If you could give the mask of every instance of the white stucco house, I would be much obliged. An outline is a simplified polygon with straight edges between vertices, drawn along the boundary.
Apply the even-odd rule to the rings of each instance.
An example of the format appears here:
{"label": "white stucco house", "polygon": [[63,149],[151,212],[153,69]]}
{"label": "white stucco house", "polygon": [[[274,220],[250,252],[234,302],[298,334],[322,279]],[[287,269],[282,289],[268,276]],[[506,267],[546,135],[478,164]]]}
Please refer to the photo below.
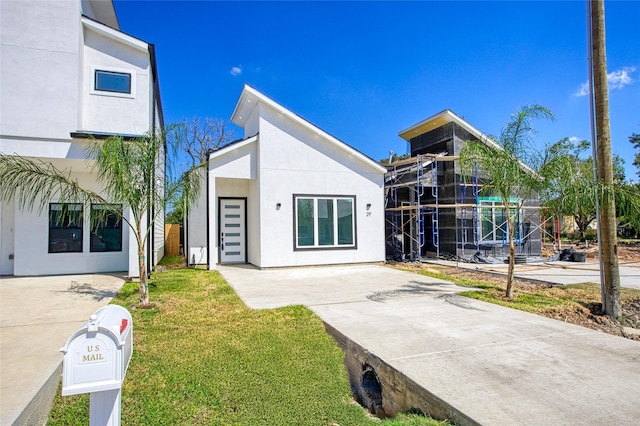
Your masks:
{"label": "white stucco house", "polygon": [[[163,119],[154,49],[153,45],[120,31],[112,0],[41,0],[37,1],[0,1],[0,89],[0,151],[6,154],[37,158],[69,172],[84,186],[101,192],[85,158],[85,148],[94,138],[98,140],[116,134],[128,137],[140,136],[163,125]],[[138,276],[136,245],[127,225],[112,218],[93,233],[89,226],[92,214],[100,205],[83,206],[79,204],[65,206],[76,212],[73,223],[59,223],[55,217],[63,206],[54,199],[50,199],[47,211],[23,211],[12,201],[0,203],[0,275],[31,275],[126,271],[132,276]],[[163,255],[164,245],[163,212],[148,212],[148,217],[160,215],[147,249],[148,267],[152,267]]]}
{"label": "white stucco house", "polygon": [[206,265],[214,270],[217,264],[234,263],[248,263],[263,268],[355,263],[384,261],[384,201],[383,192],[385,168],[373,160],[282,106],[250,86],[245,85],[230,121],[244,129],[244,137],[210,154],[202,193],[198,203],[190,209],[187,226],[187,254],[189,263]]}

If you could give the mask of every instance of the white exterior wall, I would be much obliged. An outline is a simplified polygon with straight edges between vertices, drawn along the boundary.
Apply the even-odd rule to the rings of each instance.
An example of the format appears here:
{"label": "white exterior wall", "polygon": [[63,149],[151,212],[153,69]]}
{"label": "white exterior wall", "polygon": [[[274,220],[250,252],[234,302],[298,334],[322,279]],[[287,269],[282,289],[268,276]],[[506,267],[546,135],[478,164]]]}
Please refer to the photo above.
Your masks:
{"label": "white exterior wall", "polygon": [[[80,131],[131,134],[143,134],[151,128],[155,117],[159,117],[160,111],[154,108],[153,83],[148,44],[117,31],[117,17],[110,1],[68,0],[4,1],[0,1],[0,88],[0,152],[50,161],[60,169],[72,170],[90,187],[97,188],[85,165],[85,148],[89,142],[83,139],[72,139],[70,133]],[[87,239],[85,254],[67,253],[48,254],[48,213],[26,212],[15,208],[11,202],[0,205],[0,228],[2,235],[0,273],[20,275],[115,271],[129,271],[130,275],[138,276],[137,255],[133,250],[131,261],[122,261],[122,253],[90,253]],[[134,85],[132,96],[108,96],[93,93],[93,71],[97,69],[132,72]],[[152,257],[155,264],[164,253],[164,223],[161,217],[154,228]],[[128,255],[130,245],[128,227],[123,224],[123,253]],[[82,13],[106,23],[112,28],[81,18]],[[16,260],[8,261],[9,254],[14,254]],[[88,238],[88,227],[83,234]]]}
{"label": "white exterior wall", "polygon": [[[315,134],[290,120],[285,120],[277,112],[263,107],[261,111],[260,128],[260,186],[261,224],[260,237],[262,244],[260,267],[273,267],[366,262],[384,261],[384,234],[383,175],[360,160],[345,154],[344,150],[322,139],[320,134]],[[356,197],[356,236],[357,248],[352,249],[294,250],[294,211],[293,194],[326,195],[344,195]],[[277,211],[276,203],[281,203],[281,208]],[[370,210],[365,209],[367,204],[371,204]]]}
{"label": "white exterior wall", "polygon": [[187,263],[201,265],[207,263],[207,257],[208,253],[206,229],[207,229],[207,211],[206,200],[207,200],[205,171],[202,171],[201,190],[198,198],[193,205],[188,207],[188,211],[186,227],[186,239],[187,237],[185,252],[187,256]]}
{"label": "white exterior wall", "polygon": [[[84,25],[83,73],[83,100],[81,130],[126,134],[143,134],[151,129],[150,74],[150,61],[148,51],[112,39],[96,31],[91,27]],[[94,91],[94,74],[96,70],[123,72],[132,74],[132,95],[114,93],[98,92]]]}
{"label": "white exterior wall", "polygon": [[15,246],[15,234],[14,230],[15,218],[15,204],[12,200],[11,202],[0,202],[0,275],[9,275],[13,274],[13,269]]}
{"label": "white exterior wall", "polygon": [[79,91],[80,8],[78,2],[62,1],[34,2],[12,1],[1,1],[0,6],[0,55],[2,62],[0,69],[1,104],[0,137],[18,137],[41,138],[56,143],[50,139],[70,139],[69,130],[77,130]]}
{"label": "white exterior wall", "polygon": [[[35,208],[32,212],[15,209],[15,235],[20,237],[15,239],[15,246],[14,275],[35,275],[123,271],[128,270],[129,246],[129,234],[127,225],[123,222],[122,231],[122,252],[90,252],[90,213],[86,207],[83,216],[83,253],[48,253],[48,237],[49,231],[48,206],[41,214]],[[100,191],[90,173],[72,173],[71,177],[77,179],[82,186],[92,190]],[[49,202],[56,202],[55,198]]]}

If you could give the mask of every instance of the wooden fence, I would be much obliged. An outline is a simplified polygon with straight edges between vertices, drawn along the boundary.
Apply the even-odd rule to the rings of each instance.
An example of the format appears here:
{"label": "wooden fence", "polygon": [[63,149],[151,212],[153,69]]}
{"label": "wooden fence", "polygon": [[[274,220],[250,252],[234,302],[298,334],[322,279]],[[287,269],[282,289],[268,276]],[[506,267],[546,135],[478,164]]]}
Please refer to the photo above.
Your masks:
{"label": "wooden fence", "polygon": [[181,225],[177,224],[165,224],[165,256],[177,256],[182,255],[181,250],[181,242],[180,244],[181,236]]}

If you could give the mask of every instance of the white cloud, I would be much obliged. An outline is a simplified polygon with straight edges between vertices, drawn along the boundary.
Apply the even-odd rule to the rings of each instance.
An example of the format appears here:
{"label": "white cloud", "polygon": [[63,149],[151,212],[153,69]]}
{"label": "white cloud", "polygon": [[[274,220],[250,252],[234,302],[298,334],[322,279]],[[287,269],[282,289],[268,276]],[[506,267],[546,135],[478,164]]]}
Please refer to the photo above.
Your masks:
{"label": "white cloud", "polygon": [[612,72],[607,74],[607,77],[610,89],[619,89],[634,82],[634,80],[630,75],[636,71],[636,67],[623,67],[623,68]]}
{"label": "white cloud", "polygon": [[235,77],[242,74],[242,67],[240,66],[235,66],[231,68],[230,74]]}
{"label": "white cloud", "polygon": [[589,84],[588,82],[584,82],[579,89],[574,95],[579,97],[581,96],[585,96],[589,94]]}
{"label": "white cloud", "polygon": [[[625,86],[631,84],[635,81],[631,75],[636,71],[636,67],[631,66],[629,67],[625,67],[611,72],[607,74],[607,78],[609,87],[609,90],[621,89]],[[574,96],[585,96],[589,94],[589,83],[585,81],[580,87],[574,94]]]}
{"label": "white cloud", "polygon": [[571,136],[570,138],[569,136],[569,141],[573,143],[575,143],[581,141],[582,139],[575,136]]}

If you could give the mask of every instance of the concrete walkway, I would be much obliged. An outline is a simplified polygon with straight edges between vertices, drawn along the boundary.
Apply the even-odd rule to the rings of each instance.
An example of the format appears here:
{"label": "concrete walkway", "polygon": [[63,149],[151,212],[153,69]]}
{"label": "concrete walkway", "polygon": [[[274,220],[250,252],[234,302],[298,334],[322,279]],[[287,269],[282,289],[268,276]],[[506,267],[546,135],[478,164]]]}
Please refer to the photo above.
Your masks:
{"label": "concrete walkway", "polygon": [[[538,280],[560,285],[577,284],[588,282],[600,285],[600,271],[598,263],[588,262],[583,263],[562,261],[553,261],[555,262],[533,263],[515,265],[515,277]],[[492,264],[482,264],[426,259],[425,263],[459,267],[467,269],[478,270],[507,275],[508,264],[504,263]],[[622,287],[640,289],[640,262],[626,262],[619,265],[620,281]]]}
{"label": "concrete walkway", "polygon": [[461,289],[450,283],[381,266],[361,266],[310,268],[260,271],[249,267],[224,266],[219,270],[249,307],[258,309],[297,304],[307,305],[330,326],[412,380],[437,399],[446,401],[449,418],[462,424],[505,425],[570,425],[635,424],[640,415],[640,343],[562,322],[458,296]]}
{"label": "concrete walkway", "polygon": [[33,425],[44,424],[59,383],[62,355],[59,351],[73,332],[82,326],[97,309],[108,304],[121,288],[124,282],[120,275],[84,275],[33,277],[0,277],[0,403],[0,425]]}

